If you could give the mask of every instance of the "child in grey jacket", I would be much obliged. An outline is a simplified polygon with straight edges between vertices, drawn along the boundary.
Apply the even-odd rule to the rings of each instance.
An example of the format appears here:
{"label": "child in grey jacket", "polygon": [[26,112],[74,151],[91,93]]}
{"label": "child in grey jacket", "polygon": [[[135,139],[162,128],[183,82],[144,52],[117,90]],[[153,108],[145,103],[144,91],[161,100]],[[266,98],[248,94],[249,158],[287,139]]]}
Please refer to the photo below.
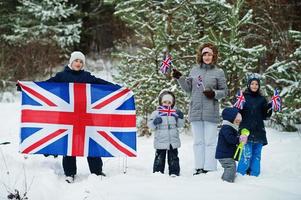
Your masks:
{"label": "child in grey jacket", "polygon": [[154,147],[156,150],[155,158],[153,166],[153,173],[158,172],[164,173],[165,166],[166,154],[167,152],[167,159],[169,167],[169,175],[174,177],[179,176],[180,172],[180,168],[178,154],[178,149],[181,145],[178,128],[182,128],[184,124],[183,113],[179,110],[175,108],[175,97],[173,93],[169,91],[163,91],[159,96],[159,108],[152,113],[148,123],[149,128],[155,131],[154,142]]}

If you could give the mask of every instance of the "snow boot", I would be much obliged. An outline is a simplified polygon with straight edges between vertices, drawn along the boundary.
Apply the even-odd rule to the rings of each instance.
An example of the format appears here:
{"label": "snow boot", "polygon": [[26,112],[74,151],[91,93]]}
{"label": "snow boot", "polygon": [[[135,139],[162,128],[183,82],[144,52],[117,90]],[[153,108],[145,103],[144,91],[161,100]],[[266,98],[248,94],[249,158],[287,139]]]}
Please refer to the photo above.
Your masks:
{"label": "snow boot", "polygon": [[65,181],[68,183],[74,183],[74,175],[70,176],[66,176]]}

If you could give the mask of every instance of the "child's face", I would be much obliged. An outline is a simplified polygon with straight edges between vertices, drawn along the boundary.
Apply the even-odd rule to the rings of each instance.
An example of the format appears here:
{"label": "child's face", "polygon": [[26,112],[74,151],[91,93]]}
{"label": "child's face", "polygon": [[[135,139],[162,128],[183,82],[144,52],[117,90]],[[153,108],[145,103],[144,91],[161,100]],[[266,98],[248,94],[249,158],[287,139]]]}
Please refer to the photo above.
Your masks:
{"label": "child's face", "polygon": [[242,118],[241,114],[239,112],[234,120],[233,124],[238,125],[239,126],[241,122]]}
{"label": "child's face", "polygon": [[250,87],[251,91],[253,92],[257,92],[257,91],[259,87],[258,82],[254,80],[254,81],[251,82]]}
{"label": "child's face", "polygon": [[165,106],[171,106],[172,104],[172,102],[168,101],[162,101],[162,105]]}
{"label": "child's face", "polygon": [[73,70],[78,71],[80,71],[82,69],[83,65],[83,61],[81,59],[77,59],[72,62],[72,66],[71,66]]}
{"label": "child's face", "polygon": [[211,64],[213,59],[213,54],[212,54],[208,52],[206,53],[204,53],[202,57],[204,63],[207,64]]}

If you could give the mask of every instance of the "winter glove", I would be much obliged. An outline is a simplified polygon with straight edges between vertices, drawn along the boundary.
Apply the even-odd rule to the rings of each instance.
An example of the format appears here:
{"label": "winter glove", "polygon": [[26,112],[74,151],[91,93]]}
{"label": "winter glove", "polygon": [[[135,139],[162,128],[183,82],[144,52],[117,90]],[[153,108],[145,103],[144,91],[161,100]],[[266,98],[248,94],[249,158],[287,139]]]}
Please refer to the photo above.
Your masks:
{"label": "winter glove", "polygon": [[204,94],[207,98],[212,99],[215,97],[215,92],[211,89],[203,91]]}
{"label": "winter glove", "polygon": [[248,136],[246,135],[240,135],[239,140],[240,143],[246,144],[248,139]]}
{"label": "winter glove", "polygon": [[153,122],[153,123],[155,126],[162,123],[162,118],[160,117],[156,117]]}
{"label": "winter glove", "polygon": [[176,110],[177,118],[183,119],[184,115],[183,114],[180,110]]}
{"label": "winter glove", "polygon": [[182,76],[182,73],[175,69],[173,69],[172,76],[173,78],[178,79]]}
{"label": "winter glove", "polygon": [[269,102],[267,105],[267,110],[270,111],[268,110],[272,109],[272,102]]}
{"label": "winter glove", "polygon": [[17,83],[16,85],[17,91],[22,91],[22,90],[19,84]]}

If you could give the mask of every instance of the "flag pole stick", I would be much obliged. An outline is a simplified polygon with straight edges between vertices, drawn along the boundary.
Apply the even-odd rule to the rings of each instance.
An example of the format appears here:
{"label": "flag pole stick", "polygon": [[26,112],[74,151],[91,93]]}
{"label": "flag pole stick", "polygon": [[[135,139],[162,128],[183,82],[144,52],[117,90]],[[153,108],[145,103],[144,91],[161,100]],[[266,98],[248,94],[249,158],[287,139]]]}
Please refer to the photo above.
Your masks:
{"label": "flag pole stick", "polygon": [[0,146],[0,150],[4,164],[7,171],[6,174],[9,175],[9,170],[7,165],[6,160],[1,147]]}
{"label": "flag pole stick", "polygon": [[126,174],[127,172],[127,156],[125,157],[123,157],[123,173]]}

